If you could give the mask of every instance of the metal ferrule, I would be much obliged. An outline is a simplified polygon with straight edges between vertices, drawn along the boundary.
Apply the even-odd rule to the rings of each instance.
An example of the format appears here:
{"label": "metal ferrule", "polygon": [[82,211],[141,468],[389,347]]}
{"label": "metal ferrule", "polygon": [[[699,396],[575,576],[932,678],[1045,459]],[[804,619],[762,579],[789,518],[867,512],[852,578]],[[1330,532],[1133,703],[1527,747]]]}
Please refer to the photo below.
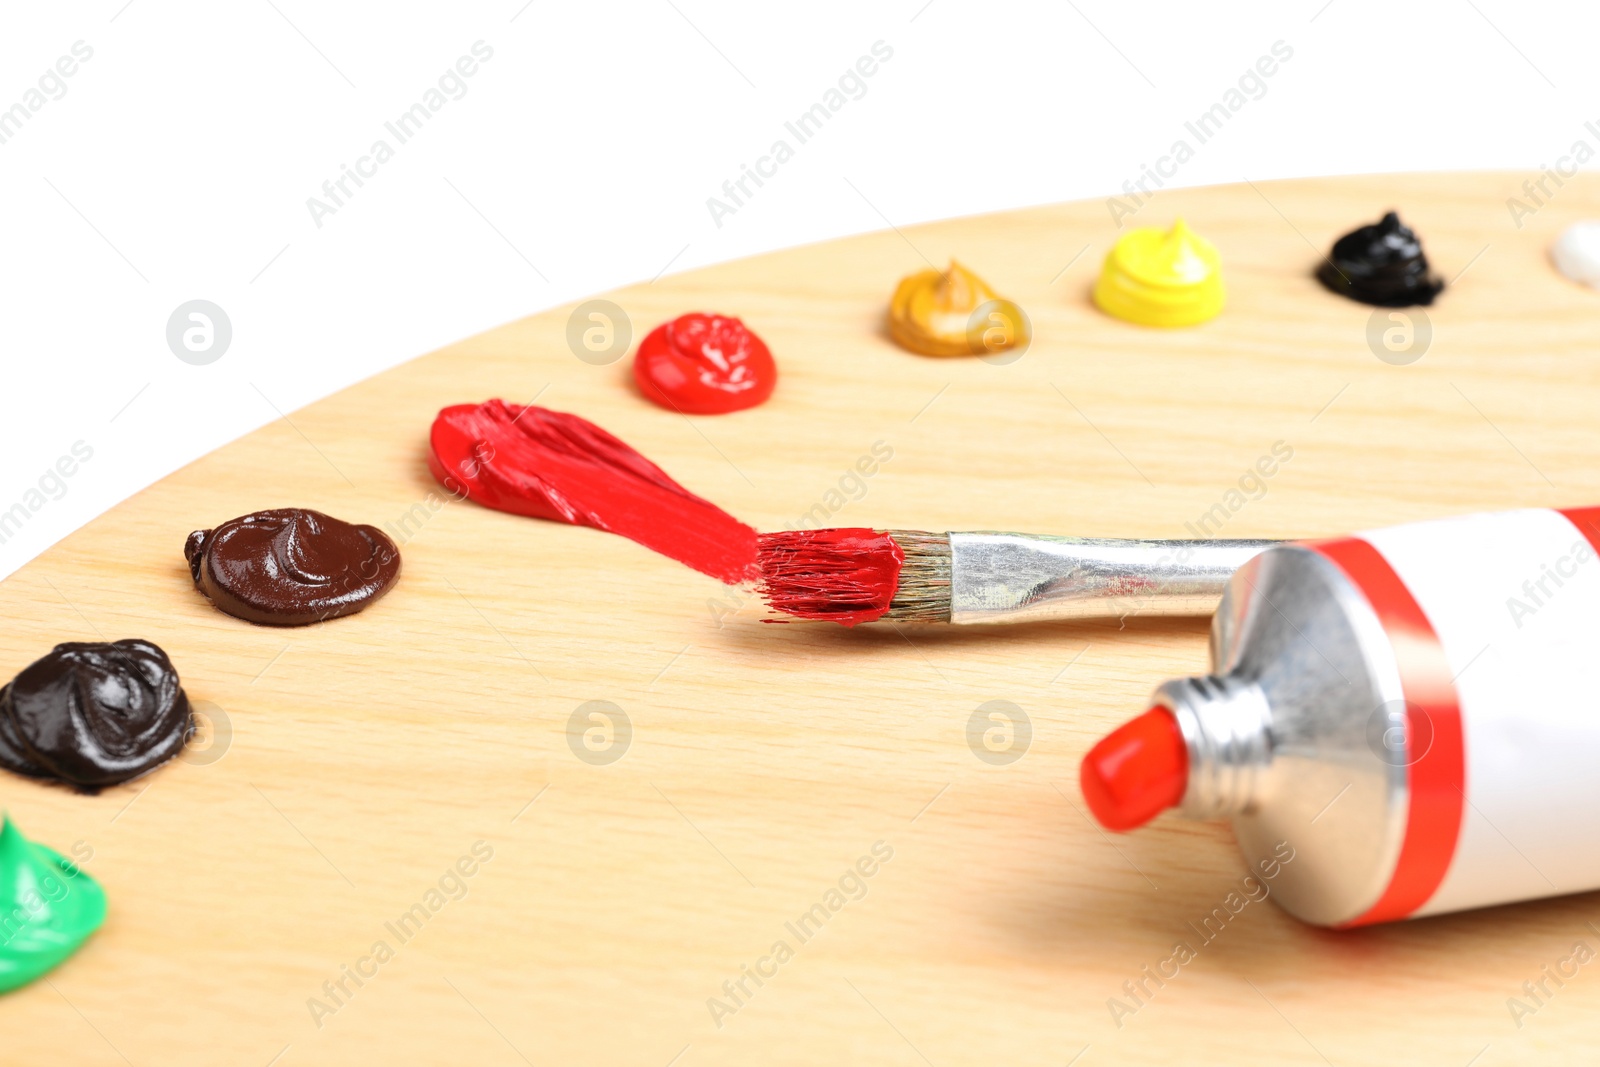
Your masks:
{"label": "metal ferrule", "polygon": [[1241,565],[1279,542],[1266,540],[1150,540],[1079,538],[987,532],[949,534],[951,553],[951,623],[963,624],[1138,615],[1207,615],[1215,610],[1229,578]]}

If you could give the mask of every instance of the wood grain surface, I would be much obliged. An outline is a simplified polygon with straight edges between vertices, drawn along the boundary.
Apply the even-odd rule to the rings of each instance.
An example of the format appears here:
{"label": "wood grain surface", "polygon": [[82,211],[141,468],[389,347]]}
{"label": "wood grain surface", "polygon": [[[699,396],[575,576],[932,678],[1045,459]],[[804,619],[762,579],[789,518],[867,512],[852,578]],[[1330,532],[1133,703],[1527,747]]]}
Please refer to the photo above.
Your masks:
{"label": "wood grain surface", "polygon": [[[1585,895],[1340,934],[1303,927],[1267,902],[1250,903],[1207,941],[1198,927],[1246,874],[1226,826],[1164,818],[1142,833],[1112,839],[1089,823],[1077,789],[1077,762],[1097,735],[1141,709],[1156,682],[1206,668],[1204,620],[1119,620],[987,629],[765,625],[757,602],[619,538],[450,502],[425,469],[426,431],[438,407],[499,396],[578,413],[624,437],[686,485],[763,529],[790,526],[818,507],[831,524],[1176,537],[1209,512],[1224,536],[1313,536],[1485,508],[1600,504],[1595,412],[1600,409],[1600,297],[1557,276],[1545,251],[1563,225],[1600,212],[1600,179],[1577,178],[1517,230],[1505,206],[1523,175],[1456,174],[1293,181],[1164,193],[1132,221],[1165,225],[1180,214],[1221,249],[1230,294],[1224,316],[1200,328],[1162,332],[1108,320],[1086,294],[1116,231],[1099,201],[895,229],[671,276],[609,294],[630,316],[635,336],[687,309],[737,313],[769,342],[784,375],[770,404],[734,415],[689,419],[648,405],[631,386],[627,360],[591,366],[568,350],[568,307],[523,319],[398,367],[237,440],[119,505],[0,584],[0,672],[8,676],[61,641],[142,636],[163,645],[223,736],[144,780],[90,797],[4,775],[0,800],[30,837],[84,856],[112,902],[106,927],[48,979],[0,1000],[4,1064],[739,1064],[1508,1064],[1578,1059],[1600,1009],[1600,965],[1586,966],[1534,1002],[1522,989],[1584,942],[1600,949],[1600,896]],[[180,550],[186,533],[252,510],[293,504],[387,527],[404,543],[399,585],[366,613],[305,629],[258,628],[220,614],[192,589]],[[1393,206],[1416,228],[1450,287],[1426,315],[1432,342],[1413,363],[1385,362],[1368,343],[1374,310],[1324,293],[1311,271],[1336,236]],[[954,256],[1028,311],[1036,339],[1016,362],[918,358],[892,346],[881,320],[897,279]],[[1026,714],[1000,763],[969,727],[987,701],[1008,701]],[[1195,956],[1162,986],[1142,978],[1182,941]],[[1268,480],[1239,482],[1278,442],[1293,451]],[[592,700],[622,709],[607,733],[573,713]]]}

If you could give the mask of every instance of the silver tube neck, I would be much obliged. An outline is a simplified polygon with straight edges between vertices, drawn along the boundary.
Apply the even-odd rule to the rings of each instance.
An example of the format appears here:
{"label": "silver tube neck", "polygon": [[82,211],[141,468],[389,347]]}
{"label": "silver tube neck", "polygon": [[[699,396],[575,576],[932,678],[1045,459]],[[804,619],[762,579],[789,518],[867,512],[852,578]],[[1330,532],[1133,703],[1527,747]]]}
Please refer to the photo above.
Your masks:
{"label": "silver tube neck", "polygon": [[1169,710],[1176,719],[1188,750],[1189,768],[1187,787],[1179,809],[1188,817],[1204,819],[1247,812],[1256,804],[1272,756],[1270,738],[1271,716],[1267,699],[1257,684],[1229,675],[1207,675],[1174,679],[1163,684],[1153,693],[1153,703]]}

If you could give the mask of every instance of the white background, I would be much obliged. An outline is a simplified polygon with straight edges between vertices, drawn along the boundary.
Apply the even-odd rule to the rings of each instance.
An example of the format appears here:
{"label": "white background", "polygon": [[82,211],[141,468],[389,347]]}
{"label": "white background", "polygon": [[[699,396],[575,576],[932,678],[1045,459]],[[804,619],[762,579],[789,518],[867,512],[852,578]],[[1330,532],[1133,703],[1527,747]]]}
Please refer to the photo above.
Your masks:
{"label": "white background", "polygon": [[[248,430],[382,369],[496,324],[635,280],[838,235],[1050,201],[1108,196],[1159,156],[1278,39],[1294,50],[1266,87],[1177,174],[1175,186],[1352,172],[1485,168],[1536,170],[1558,158],[1600,113],[1594,7],[1485,0],[1403,4],[1342,0],[1221,5],[906,0],[775,5],[713,0],[328,5],[301,0],[97,0],[91,3],[10,5],[0,17],[0,111],[20,101],[78,40],[94,53],[0,148],[0,336],[4,344],[0,416],[0,512],[25,498],[45,470],[81,439],[94,454],[0,551],[1,576],[132,492]],[[866,88],[720,228],[705,204],[880,39],[894,51]],[[480,39],[494,58],[319,229],[305,203],[384,132]],[[196,297],[221,305],[234,327],[230,349],[210,366],[184,364],[166,346],[166,321],[177,306]]]}

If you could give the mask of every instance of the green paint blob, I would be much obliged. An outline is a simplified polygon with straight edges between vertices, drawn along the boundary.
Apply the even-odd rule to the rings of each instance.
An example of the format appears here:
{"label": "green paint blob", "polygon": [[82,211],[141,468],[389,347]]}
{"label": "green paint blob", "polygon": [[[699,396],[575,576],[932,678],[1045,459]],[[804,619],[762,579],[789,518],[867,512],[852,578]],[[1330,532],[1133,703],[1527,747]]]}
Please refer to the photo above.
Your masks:
{"label": "green paint blob", "polygon": [[0,814],[0,994],[28,984],[68,958],[104,921],[107,905],[103,889],[86,872],[50,848],[26,840],[9,818]]}

